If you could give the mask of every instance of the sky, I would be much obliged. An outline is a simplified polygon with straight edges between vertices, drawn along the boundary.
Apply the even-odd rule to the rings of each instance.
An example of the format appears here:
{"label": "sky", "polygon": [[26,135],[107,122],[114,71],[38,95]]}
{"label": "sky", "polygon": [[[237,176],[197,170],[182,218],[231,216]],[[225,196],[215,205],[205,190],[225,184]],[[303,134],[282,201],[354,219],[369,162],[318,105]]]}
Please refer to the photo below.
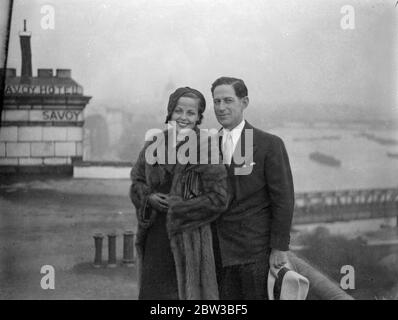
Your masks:
{"label": "sky", "polygon": [[[38,68],[70,68],[74,79],[84,87],[85,93],[93,97],[88,107],[91,111],[103,104],[141,113],[151,110],[165,110],[169,93],[179,86],[191,86],[203,92],[212,110],[210,85],[218,76],[231,76],[242,78],[248,86],[251,116],[271,112],[287,115],[296,112],[311,114],[314,108],[331,116],[335,114],[375,117],[398,118],[397,89],[397,8],[394,0],[342,0],[270,0],[83,0],[15,0],[10,39],[8,65],[20,71],[20,51],[18,33],[22,28],[24,19],[28,19],[28,28],[32,33],[32,48],[34,76]],[[348,4],[353,7],[355,15],[355,29],[341,29],[342,7]],[[44,16],[41,10],[45,4],[54,7],[54,29],[42,29],[41,22]]]}

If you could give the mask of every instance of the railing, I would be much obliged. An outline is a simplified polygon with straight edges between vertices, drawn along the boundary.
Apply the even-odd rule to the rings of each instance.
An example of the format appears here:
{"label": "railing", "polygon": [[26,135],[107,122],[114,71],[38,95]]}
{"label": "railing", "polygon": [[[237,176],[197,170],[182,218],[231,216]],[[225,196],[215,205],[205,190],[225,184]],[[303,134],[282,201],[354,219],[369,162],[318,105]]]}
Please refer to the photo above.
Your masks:
{"label": "railing", "polygon": [[306,300],[353,300],[353,297],[349,295],[339,287],[337,283],[328,278],[328,277],[305,261],[297,256],[293,253],[289,251],[289,260],[294,270],[308,279],[310,284],[309,292]]}
{"label": "railing", "polygon": [[341,190],[337,191],[312,192],[296,193],[295,198],[295,206],[294,223],[299,224],[321,222],[328,222],[343,221],[359,219],[365,219],[389,217],[394,217],[398,215],[398,189],[386,189]]}

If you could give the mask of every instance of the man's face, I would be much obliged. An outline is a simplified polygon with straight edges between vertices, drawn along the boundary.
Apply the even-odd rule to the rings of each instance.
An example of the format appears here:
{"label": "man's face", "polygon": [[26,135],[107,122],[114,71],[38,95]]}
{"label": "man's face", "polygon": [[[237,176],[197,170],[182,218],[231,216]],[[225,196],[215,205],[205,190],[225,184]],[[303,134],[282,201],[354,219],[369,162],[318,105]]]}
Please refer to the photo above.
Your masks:
{"label": "man's face", "polygon": [[243,119],[243,110],[247,107],[248,103],[248,97],[241,98],[237,97],[234,89],[232,85],[221,85],[214,88],[213,98],[215,114],[218,121],[224,128],[228,129],[232,129],[238,125]]}

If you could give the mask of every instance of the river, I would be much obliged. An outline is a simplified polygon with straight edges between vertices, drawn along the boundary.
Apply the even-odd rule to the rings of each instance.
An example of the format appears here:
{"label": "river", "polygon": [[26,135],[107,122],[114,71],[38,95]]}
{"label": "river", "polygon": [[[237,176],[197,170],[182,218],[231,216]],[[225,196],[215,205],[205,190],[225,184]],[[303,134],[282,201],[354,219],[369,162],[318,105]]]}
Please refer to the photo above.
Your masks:
{"label": "river", "polygon": [[[363,136],[364,133],[385,139],[398,140],[398,129],[370,129],[363,125],[354,125],[343,128],[329,124],[321,124],[309,128],[302,124],[289,123],[279,127],[275,127],[268,131],[281,137],[284,141],[288,152],[292,170],[296,192],[337,190],[346,189],[391,188],[398,187],[398,158],[387,157],[387,152],[398,154],[398,144],[393,141],[384,144]],[[309,158],[309,154],[316,151],[329,155],[341,161],[341,167],[332,167],[315,162]]]}

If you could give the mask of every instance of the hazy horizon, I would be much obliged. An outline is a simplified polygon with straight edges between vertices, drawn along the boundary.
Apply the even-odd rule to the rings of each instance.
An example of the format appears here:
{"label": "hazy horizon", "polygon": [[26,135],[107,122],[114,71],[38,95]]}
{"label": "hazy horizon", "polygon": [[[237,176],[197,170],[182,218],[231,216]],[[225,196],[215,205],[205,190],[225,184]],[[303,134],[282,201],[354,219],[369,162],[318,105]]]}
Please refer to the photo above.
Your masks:
{"label": "hazy horizon", "polygon": [[[32,1],[23,0],[14,2],[9,48],[8,67],[16,68],[20,72],[20,51],[18,33],[22,28],[24,19],[28,19],[28,28],[32,33],[33,74],[40,68],[70,68],[74,79],[84,87],[85,94],[93,97],[87,108],[88,113],[96,112],[95,108],[106,105],[122,108],[139,114],[151,111],[165,112],[168,96],[177,86],[190,86],[202,90],[209,106],[205,116],[213,119],[210,85],[219,76],[226,75],[239,77],[245,80],[249,89],[250,105],[247,112],[250,117],[263,116],[295,117],[305,114],[310,118],[322,116],[334,118],[398,119],[396,68],[397,47],[395,34],[397,9],[394,1],[351,1],[355,14],[355,30],[344,30],[340,27],[341,9],[347,2],[338,0],[317,2],[310,0],[295,1],[229,0],[186,1],[182,0],[88,1],[43,0]],[[55,30],[43,30],[40,25],[41,16],[40,10],[43,5],[53,5],[55,12]]]}

